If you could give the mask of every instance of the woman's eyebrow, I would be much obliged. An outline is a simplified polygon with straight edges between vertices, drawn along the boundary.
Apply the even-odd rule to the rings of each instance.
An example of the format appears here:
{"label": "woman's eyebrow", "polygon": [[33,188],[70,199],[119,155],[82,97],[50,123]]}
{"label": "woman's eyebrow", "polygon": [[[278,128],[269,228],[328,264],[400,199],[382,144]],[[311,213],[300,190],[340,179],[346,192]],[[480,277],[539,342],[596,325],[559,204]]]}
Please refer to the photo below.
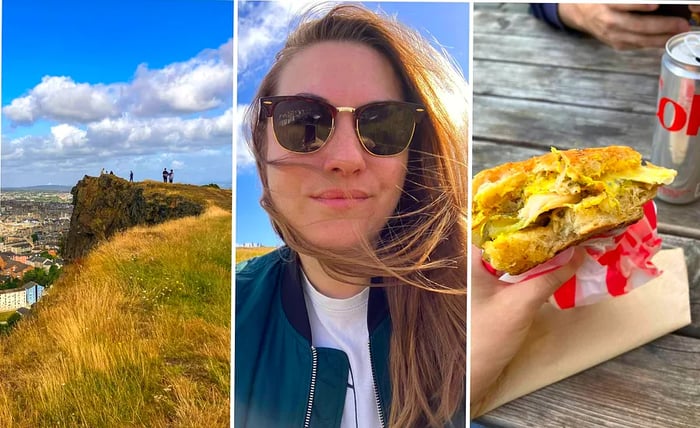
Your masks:
{"label": "woman's eyebrow", "polygon": [[323,97],[320,96],[315,94],[302,92],[303,93],[298,93],[294,95],[299,96],[300,96],[314,99],[328,103],[329,103],[329,101]]}

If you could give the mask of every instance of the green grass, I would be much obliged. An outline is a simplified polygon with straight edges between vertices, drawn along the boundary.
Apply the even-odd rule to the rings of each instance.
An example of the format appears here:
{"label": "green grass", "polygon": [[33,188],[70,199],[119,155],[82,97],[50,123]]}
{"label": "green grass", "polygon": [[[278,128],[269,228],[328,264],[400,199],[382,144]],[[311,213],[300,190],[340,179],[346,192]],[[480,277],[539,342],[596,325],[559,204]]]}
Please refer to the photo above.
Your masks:
{"label": "green grass", "polygon": [[68,265],[48,296],[37,305],[32,316],[20,321],[9,335],[0,338],[0,427],[50,427],[228,427],[230,419],[230,387],[231,213],[212,206],[204,215],[169,222],[153,227],[135,227],[96,247],[79,265]]}
{"label": "green grass", "polygon": [[16,311],[11,311],[7,312],[0,312],[0,323],[7,322],[10,318],[12,315],[16,313]]}

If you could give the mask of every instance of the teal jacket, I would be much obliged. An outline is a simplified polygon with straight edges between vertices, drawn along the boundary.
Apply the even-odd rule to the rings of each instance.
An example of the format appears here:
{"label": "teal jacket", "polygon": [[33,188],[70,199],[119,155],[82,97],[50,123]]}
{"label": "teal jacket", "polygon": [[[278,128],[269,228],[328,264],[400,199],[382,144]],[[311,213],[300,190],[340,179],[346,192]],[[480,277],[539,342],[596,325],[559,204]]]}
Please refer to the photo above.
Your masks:
{"label": "teal jacket", "polygon": [[[340,427],[343,411],[350,363],[345,353],[336,349],[312,347],[311,332],[304,298],[300,267],[296,254],[286,246],[269,254],[239,264],[236,269],[235,319],[234,404],[234,428],[299,427]],[[388,423],[391,392],[389,373],[389,345],[391,325],[385,294],[382,288],[371,288],[368,309],[369,348],[374,377],[375,397],[383,426]],[[453,426],[466,426],[465,411],[457,413]]]}

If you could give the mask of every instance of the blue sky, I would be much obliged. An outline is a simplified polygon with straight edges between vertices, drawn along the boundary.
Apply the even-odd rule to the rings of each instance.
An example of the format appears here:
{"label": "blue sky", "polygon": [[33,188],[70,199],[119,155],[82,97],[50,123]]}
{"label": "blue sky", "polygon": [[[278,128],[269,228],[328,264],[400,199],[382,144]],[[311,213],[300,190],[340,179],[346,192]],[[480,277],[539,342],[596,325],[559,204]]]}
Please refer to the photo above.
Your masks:
{"label": "blue sky", "polygon": [[[272,246],[281,244],[271,227],[266,213],[259,206],[261,187],[251,156],[247,148],[240,126],[241,115],[251,101],[263,75],[267,72],[275,53],[279,50],[289,29],[288,21],[298,10],[313,1],[298,0],[286,2],[239,1],[238,6],[238,33],[237,103],[234,136],[236,143],[236,244],[255,243]],[[380,10],[390,15],[396,15],[400,21],[418,30],[437,47],[445,50],[460,66],[464,75],[468,76],[469,40],[469,7],[468,3],[448,2],[361,2],[372,10]]]}
{"label": "blue sky", "polygon": [[133,169],[136,180],[159,179],[163,167],[175,169],[175,181],[196,184],[216,183],[230,187],[232,179],[233,77],[233,0],[2,0],[2,134],[1,183],[3,188],[46,184],[73,185],[85,175],[97,175],[103,167],[125,178]]}

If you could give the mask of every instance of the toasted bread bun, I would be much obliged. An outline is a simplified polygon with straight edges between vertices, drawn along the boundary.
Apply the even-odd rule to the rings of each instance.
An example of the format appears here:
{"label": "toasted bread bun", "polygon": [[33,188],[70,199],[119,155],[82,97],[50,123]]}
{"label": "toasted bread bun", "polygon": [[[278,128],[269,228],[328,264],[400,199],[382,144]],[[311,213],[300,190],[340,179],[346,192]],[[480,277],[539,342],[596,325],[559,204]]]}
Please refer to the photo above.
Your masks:
{"label": "toasted bread bun", "polygon": [[563,250],[601,233],[634,223],[643,217],[643,204],[654,197],[658,186],[672,182],[677,172],[648,163],[642,165],[641,155],[630,147],[613,146],[609,147],[559,151],[553,148],[551,153],[520,162],[508,163],[478,173],[473,179],[472,222],[472,242],[483,250],[483,257],[497,270],[515,275],[522,273],[550,259]]}

